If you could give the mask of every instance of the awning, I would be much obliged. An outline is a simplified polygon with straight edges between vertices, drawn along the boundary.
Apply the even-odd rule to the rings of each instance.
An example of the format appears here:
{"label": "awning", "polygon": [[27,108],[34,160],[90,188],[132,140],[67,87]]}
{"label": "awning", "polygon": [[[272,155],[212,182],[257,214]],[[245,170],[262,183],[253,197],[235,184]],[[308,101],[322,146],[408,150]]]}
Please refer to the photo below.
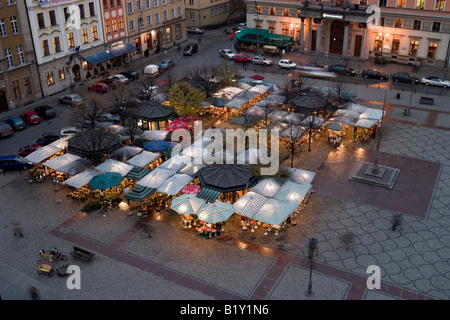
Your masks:
{"label": "awning", "polygon": [[204,187],[203,187],[201,191],[197,194],[197,197],[205,200],[210,202],[214,202],[221,194],[221,192],[211,189]]}
{"label": "awning", "polygon": [[152,170],[143,168],[144,167],[135,166],[133,169],[128,172],[125,176],[126,179],[135,180],[140,180],[144,177],[151,172],[151,171]]}
{"label": "awning", "polygon": [[267,197],[273,197],[280,189],[282,185],[282,183],[279,179],[271,178],[267,178],[260,180],[252,189],[253,192],[263,195]]}
{"label": "awning", "polygon": [[144,167],[151,163],[157,159],[161,156],[159,153],[155,153],[147,151],[142,151],[141,153],[128,160],[127,161],[128,164],[135,166]]}
{"label": "awning", "polygon": [[61,150],[61,148],[58,148],[54,146],[47,145],[37,149],[37,150],[31,153],[27,156],[25,158],[27,161],[35,163],[39,163],[44,160]]}
{"label": "awning", "polygon": [[162,169],[158,167],[145,176],[144,178],[137,182],[137,185],[141,185],[143,186],[157,189],[158,187],[164,183],[164,182],[175,174],[175,171],[164,169]]}
{"label": "awning", "polygon": [[96,54],[85,57],[85,60],[89,62],[89,63],[93,65],[97,65],[101,63],[105,62],[113,58],[113,56],[109,53],[105,51],[103,51]]}
{"label": "awning", "polygon": [[104,162],[96,167],[95,168],[96,170],[104,172],[115,172],[120,174],[123,176],[127,175],[129,171],[133,170],[133,166],[130,165],[122,162],[110,159],[108,159],[108,160]]}
{"label": "awning", "polygon": [[197,213],[199,220],[209,223],[218,223],[226,220],[234,213],[234,209],[231,204],[218,201],[212,203],[207,203],[203,205],[198,209]]}
{"label": "awning", "polygon": [[297,205],[297,207],[301,203],[312,186],[306,183],[302,184],[296,183],[290,180],[286,180],[280,189],[274,196],[274,198],[279,200],[282,202],[289,202]]}
{"label": "awning", "polygon": [[246,217],[253,218],[257,214],[259,209],[270,199],[258,193],[250,191],[238,199],[233,205],[234,211]]}
{"label": "awning", "polygon": [[156,189],[137,185],[134,189],[124,195],[124,199],[125,198],[132,201],[138,202],[142,201],[146,199],[156,191]]}
{"label": "awning", "polygon": [[174,171],[178,171],[185,167],[188,164],[192,162],[192,158],[187,156],[176,156],[169,159],[159,166],[159,168],[164,169],[172,170]]}
{"label": "awning", "polygon": [[182,189],[194,179],[190,176],[185,174],[175,174],[170,178],[166,180],[158,187],[157,191],[163,193],[169,194],[170,195],[174,195],[178,194],[181,190]]}
{"label": "awning", "polygon": [[196,164],[193,162],[192,162],[188,164],[180,170],[177,172],[182,173],[192,176],[193,176],[202,168],[206,166],[206,164]]}
{"label": "awning", "polygon": [[316,174],[315,172],[301,169],[284,167],[286,168],[285,169],[289,171],[289,179],[297,183],[302,183],[311,184]]}
{"label": "awning", "polygon": [[113,57],[118,57],[128,53],[136,50],[136,47],[133,45],[129,43],[125,43],[125,44],[113,47],[108,50],[110,55]]}
{"label": "awning", "polygon": [[297,209],[298,205],[292,202],[283,202],[279,200],[274,198],[270,198],[260,209],[257,213],[253,218],[262,222],[273,225],[281,225],[284,220],[285,220]]}
{"label": "awning", "polygon": [[76,175],[75,175],[64,181],[65,184],[75,188],[80,188],[89,183],[90,180],[94,177],[103,173],[99,171],[94,169],[88,169]]}
{"label": "awning", "polygon": [[198,209],[203,205],[206,204],[204,200],[196,197],[195,195],[191,194],[184,194],[172,200],[171,207],[171,209],[180,214],[196,214]]}
{"label": "awning", "polygon": [[65,154],[57,157],[56,157],[47,161],[43,163],[43,165],[48,167],[57,171],[59,171],[59,168],[65,165],[81,158],[81,157],[68,153]]}

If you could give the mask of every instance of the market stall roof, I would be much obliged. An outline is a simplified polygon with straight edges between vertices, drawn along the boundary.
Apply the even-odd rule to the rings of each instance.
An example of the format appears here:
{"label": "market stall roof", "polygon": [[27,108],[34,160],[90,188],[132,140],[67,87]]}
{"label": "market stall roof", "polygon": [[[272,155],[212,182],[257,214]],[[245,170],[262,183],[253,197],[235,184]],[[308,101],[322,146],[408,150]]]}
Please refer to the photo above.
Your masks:
{"label": "market stall roof", "polygon": [[384,111],[379,109],[367,108],[365,111],[360,114],[359,119],[366,119],[381,120],[385,112]]}
{"label": "market stall roof", "polygon": [[154,188],[150,188],[138,185],[134,188],[134,189],[124,195],[124,199],[125,198],[132,201],[138,202],[142,201],[146,199],[156,191],[156,189]]}
{"label": "market stall roof", "polygon": [[157,189],[158,187],[164,183],[164,182],[175,174],[175,171],[164,169],[158,167],[152,171],[136,183],[138,184],[136,185],[141,185],[143,186]]}
{"label": "market stall roof", "polygon": [[269,90],[270,86],[262,85],[263,84],[259,84],[249,89],[248,90],[248,91],[255,92],[258,94],[261,94],[267,92]]}
{"label": "market stall roof", "polygon": [[375,125],[378,121],[379,120],[373,119],[358,119],[354,124],[355,127],[364,128],[368,129]]}
{"label": "market stall roof", "polygon": [[299,139],[307,132],[308,128],[306,128],[303,126],[296,125],[292,124],[287,124],[287,126],[280,134],[281,137],[285,137],[290,139],[294,139],[298,140]]}
{"label": "market stall roof", "polygon": [[273,197],[283,202],[293,202],[298,206],[305,197],[307,193],[312,187],[310,184],[304,183],[297,183],[292,181],[288,179],[281,187],[279,191]]}
{"label": "market stall roof", "polygon": [[63,149],[67,148],[68,144],[68,140],[72,137],[68,136],[65,136],[49,144],[49,145],[54,146],[58,148]]}
{"label": "market stall roof", "polygon": [[308,113],[319,110],[324,110],[326,106],[324,103],[323,93],[316,91],[310,91],[303,95],[300,95],[288,101],[289,104],[299,112],[304,113]]}
{"label": "market stall roof", "polygon": [[125,178],[132,180],[140,180],[152,171],[150,169],[146,169],[142,167],[136,166],[134,166],[133,169],[128,172],[125,176]]}
{"label": "market stall roof", "polygon": [[164,140],[169,132],[170,131],[162,130],[144,130],[144,131],[140,136],[140,138],[145,139],[150,141],[157,140]]}
{"label": "market stall roof", "polygon": [[167,120],[174,116],[176,116],[176,112],[171,108],[160,103],[152,99],[150,99],[143,104],[137,108],[134,118],[138,119],[142,119],[148,121],[154,121]]}
{"label": "market stall roof", "polygon": [[60,148],[49,145],[44,146],[39,148],[35,151],[26,156],[25,159],[26,160],[30,162],[38,164],[39,163],[48,158],[56,153],[62,149]]}
{"label": "market stall roof", "polygon": [[172,170],[176,172],[177,171],[181,170],[183,168],[188,164],[192,162],[192,158],[187,156],[182,156],[178,155],[170,158],[160,165],[159,168],[164,169]]}
{"label": "market stall roof", "polygon": [[256,148],[250,148],[240,153],[236,156],[236,160],[235,163],[240,164],[256,164],[258,163],[259,155],[259,150]]}
{"label": "market stall roof", "polygon": [[58,169],[63,166],[76,160],[81,159],[81,157],[69,153],[65,153],[64,155],[58,156],[43,163],[42,162],[43,165],[48,167],[57,171],[59,171]]}
{"label": "market stall roof", "polygon": [[307,117],[301,122],[301,125],[307,128],[307,129],[312,128],[312,129],[316,129],[320,128],[325,122],[327,120],[323,118],[318,116],[313,116],[311,115]]}
{"label": "market stall roof", "polygon": [[163,151],[167,149],[171,146],[170,143],[170,142],[163,140],[155,140],[153,141],[145,142],[143,146],[145,150],[152,152],[159,152]]}
{"label": "market stall roof", "polygon": [[231,99],[232,98],[236,95],[244,91],[244,89],[236,87],[227,87],[225,88],[224,88],[215,93],[214,94],[215,97],[223,98],[227,99]]}
{"label": "market stall roof", "polygon": [[103,173],[99,171],[94,169],[86,169],[86,170],[71,177],[64,181],[65,184],[78,189],[89,183],[90,180],[94,177]]}
{"label": "market stall roof", "polygon": [[111,159],[123,162],[125,162],[129,159],[135,156],[141,152],[143,151],[143,149],[139,147],[133,146],[124,146],[114,151],[110,156]]}
{"label": "market stall roof", "polygon": [[108,172],[112,173],[113,172],[121,174],[122,176],[126,176],[130,170],[131,171],[133,168],[133,166],[122,162],[110,159],[107,160],[96,167],[94,168],[97,170],[103,172]]}
{"label": "market stall roof", "polygon": [[228,220],[229,217],[234,213],[234,209],[231,204],[218,201],[213,202],[215,203],[207,203],[202,205],[197,211],[197,215],[199,220],[209,223],[217,223]]}
{"label": "market stall roof", "polygon": [[233,205],[234,210],[238,213],[249,218],[253,218],[259,210],[269,199],[263,195],[252,191],[245,194],[238,199]]}
{"label": "market stall roof", "polygon": [[203,168],[197,172],[197,176],[198,176],[202,186],[221,192],[228,192],[242,190],[252,187],[256,183],[257,179],[253,173],[247,165],[231,164],[214,164]]}
{"label": "market stall roof", "polygon": [[94,177],[89,181],[89,185],[92,189],[101,190],[105,190],[118,185],[122,182],[124,178],[121,174],[114,172],[104,172]]}
{"label": "market stall roof", "polygon": [[177,173],[171,177],[163,182],[157,189],[158,192],[165,193],[170,195],[174,195],[178,194],[181,190],[193,180],[193,177],[185,174],[181,174]]}
{"label": "market stall roof", "polygon": [[305,114],[299,113],[289,112],[284,116],[286,117],[282,118],[281,122],[287,123],[291,123],[295,125],[301,125],[302,122],[305,118]]}
{"label": "market stall roof", "polygon": [[281,187],[283,182],[281,179],[271,178],[265,178],[261,180],[252,188],[253,193],[254,192],[260,194],[267,197],[272,197],[279,191]]}
{"label": "market stall roof", "polygon": [[316,172],[295,168],[284,167],[289,173],[289,179],[297,183],[313,184],[312,183],[312,182],[316,174]]}
{"label": "market stall roof", "polygon": [[68,150],[70,153],[85,157],[103,154],[108,154],[119,148],[122,144],[121,138],[117,135],[106,132],[102,129],[95,128],[93,129],[88,129],[81,132],[72,137],[68,141]]}
{"label": "market stall roof", "polygon": [[292,36],[273,34],[267,29],[250,28],[246,28],[235,34],[235,39],[237,43],[257,43],[262,46],[265,45],[270,46],[274,46],[281,49],[293,43],[293,38]]}
{"label": "market stall roof", "polygon": [[204,186],[196,196],[199,198],[206,200],[204,201],[214,202],[222,193],[222,192],[205,187]]}
{"label": "market stall roof", "polygon": [[197,197],[193,194],[184,194],[180,196],[173,199],[171,205],[171,209],[180,214],[197,214],[198,209],[207,202],[204,200]]}
{"label": "market stall roof", "polygon": [[161,153],[155,153],[147,151],[143,151],[125,162],[133,166],[135,166],[144,167],[161,157]]}
{"label": "market stall roof", "polygon": [[203,163],[199,164],[197,164],[193,162],[191,162],[177,172],[185,174],[192,176],[193,176],[201,169],[207,165]]}
{"label": "market stall roof", "polygon": [[92,162],[86,159],[80,158],[72,162],[66,164],[60,167],[59,167],[58,171],[61,172],[65,173],[72,176],[81,172],[91,167],[92,166]]}
{"label": "market stall roof", "polygon": [[298,204],[291,202],[283,202],[275,198],[270,198],[258,211],[253,218],[267,224],[276,225],[280,225],[298,208]]}
{"label": "market stall roof", "polygon": [[244,104],[248,102],[248,100],[247,98],[235,97],[234,98],[225,104],[225,105],[227,108],[240,109]]}

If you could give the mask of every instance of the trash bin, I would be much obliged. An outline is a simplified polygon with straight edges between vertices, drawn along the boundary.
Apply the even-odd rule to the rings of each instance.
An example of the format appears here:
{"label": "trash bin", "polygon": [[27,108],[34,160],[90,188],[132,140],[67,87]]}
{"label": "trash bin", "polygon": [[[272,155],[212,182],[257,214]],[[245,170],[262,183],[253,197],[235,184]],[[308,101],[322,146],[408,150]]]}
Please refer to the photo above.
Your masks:
{"label": "trash bin", "polygon": [[400,93],[397,93],[396,95],[396,99],[400,99]]}
{"label": "trash bin", "polygon": [[409,113],[408,108],[404,108],[403,110],[403,114],[406,115],[410,114]]}

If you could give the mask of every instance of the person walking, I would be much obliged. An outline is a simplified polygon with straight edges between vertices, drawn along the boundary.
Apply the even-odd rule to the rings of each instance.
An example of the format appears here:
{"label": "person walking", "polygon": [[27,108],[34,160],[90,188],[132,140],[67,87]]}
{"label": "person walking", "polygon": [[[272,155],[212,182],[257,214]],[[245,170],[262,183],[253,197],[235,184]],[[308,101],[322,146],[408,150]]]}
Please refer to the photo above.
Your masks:
{"label": "person walking", "polygon": [[12,221],[13,228],[13,232],[14,236],[18,236],[23,237],[22,228],[22,227],[18,221],[14,221],[13,223]]}
{"label": "person walking", "polygon": [[38,289],[31,285],[29,285],[28,289],[30,296],[32,300],[40,300]]}

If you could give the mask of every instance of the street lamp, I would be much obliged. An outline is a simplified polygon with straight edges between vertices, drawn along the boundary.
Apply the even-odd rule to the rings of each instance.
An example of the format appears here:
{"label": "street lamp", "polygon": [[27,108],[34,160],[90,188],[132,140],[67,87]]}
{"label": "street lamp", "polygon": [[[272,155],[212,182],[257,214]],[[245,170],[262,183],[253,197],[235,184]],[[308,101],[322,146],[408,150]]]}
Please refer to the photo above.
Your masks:
{"label": "street lamp", "polygon": [[[255,27],[257,27],[257,24],[259,19],[259,13],[256,0],[255,1],[255,12],[256,20]],[[256,37],[256,55],[259,55],[259,45],[258,40],[259,34],[258,30],[257,30]],[[258,29],[259,28],[255,28],[257,29]]]}
{"label": "street lamp", "polygon": [[140,13],[140,17],[138,20],[138,29],[139,35],[140,53],[140,60],[141,70],[141,74],[144,75],[143,60],[143,43],[141,37],[141,23],[143,26],[143,12],[141,9]]}
{"label": "street lamp", "polygon": [[308,284],[308,288],[306,294],[309,298],[310,297],[313,295],[312,288],[312,273],[313,259],[314,251],[316,247],[318,242],[316,238],[311,238],[309,241],[309,258],[311,262],[310,265],[310,276]]}

